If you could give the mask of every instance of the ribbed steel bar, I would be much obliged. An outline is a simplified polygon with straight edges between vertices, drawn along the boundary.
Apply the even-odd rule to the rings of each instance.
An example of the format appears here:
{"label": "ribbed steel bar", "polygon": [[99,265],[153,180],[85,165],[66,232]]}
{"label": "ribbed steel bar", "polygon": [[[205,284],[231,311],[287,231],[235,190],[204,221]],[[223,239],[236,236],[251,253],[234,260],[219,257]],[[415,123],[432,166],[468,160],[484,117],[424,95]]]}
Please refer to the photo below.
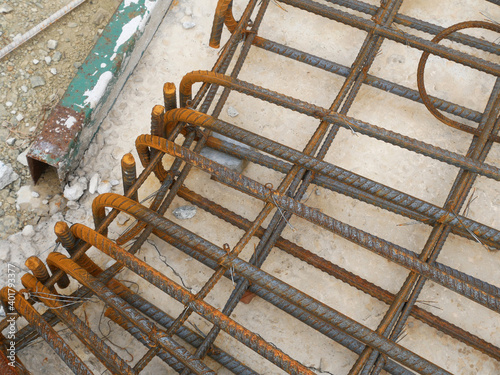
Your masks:
{"label": "ribbed steel bar", "polygon": [[372,31],[376,34],[388,39],[420,50],[425,51],[458,63],[496,76],[500,76],[500,65],[458,51],[447,47],[442,46],[411,34],[385,26],[379,25],[372,21],[310,0],[278,0],[281,2],[307,11],[345,24],[368,32]]}
{"label": "ribbed steel bar", "polygon": [[[336,327],[331,324],[319,319],[307,311],[282,298],[268,290],[262,288],[252,283],[249,287],[250,292],[256,295],[299,320],[329,338],[337,342],[355,353],[360,354],[365,347],[365,345],[351,337]],[[154,231],[157,236],[168,243],[209,267],[216,270],[218,263],[198,252],[188,243],[179,239],[175,239],[164,232]],[[389,359],[384,365],[384,369],[390,373],[396,375],[411,375],[415,374]],[[238,282],[241,278],[237,275],[233,275],[229,272],[226,272],[225,277],[233,281]]]}
{"label": "ribbed steel bar", "polygon": [[[131,323],[125,320],[115,312],[111,309],[107,309],[104,313],[104,316],[108,318],[125,330],[146,347],[154,351],[155,355],[162,359],[167,365],[177,372],[181,372],[184,368],[184,367],[177,359],[166,352],[158,349],[157,345],[146,337],[140,330]],[[138,369],[137,373],[141,373],[138,371],[143,369]]]}
{"label": "ribbed steel bar", "polygon": [[[364,345],[353,339],[330,324],[319,320],[306,311],[292,304],[269,291],[254,285],[250,285],[250,291],[277,307],[290,314],[303,322],[356,353],[360,354],[364,348]],[[218,267],[218,263],[196,251],[186,243],[170,236],[164,232],[155,230],[154,233],[159,237],[214,270]],[[128,299],[128,294],[121,294],[121,288],[115,288],[116,282],[112,280],[110,287],[116,293],[145,314],[156,320],[160,312],[153,307],[155,306],[144,300],[139,296],[135,295],[132,300]],[[389,360],[383,367],[392,374],[408,375],[412,374],[397,364]],[[232,276],[228,271],[225,275],[228,279],[238,281],[238,276]],[[122,212],[130,213],[122,207],[121,207]],[[184,187],[179,190],[179,192],[184,191]],[[140,220],[142,216],[135,216]],[[157,320],[158,324],[163,322]]]}
{"label": "ribbed steel bar", "polygon": [[[239,74],[250,48],[252,43],[251,36],[257,33],[266,11],[269,4],[269,0],[263,0],[254,21],[252,25],[250,37],[247,37],[245,41],[239,57],[236,62],[230,77],[235,77]],[[266,218],[273,208],[270,204],[264,208],[256,218],[253,226],[250,227],[230,252],[231,256],[237,256],[245,247],[251,239],[254,232]],[[219,267],[216,271],[203,286],[196,295],[196,299],[203,300],[222,277],[226,271],[224,267]],[[191,307],[187,306],[169,329],[168,333],[175,332],[189,317],[192,311]],[[218,116],[229,95],[229,90],[225,88],[213,111],[214,116]],[[285,177],[281,189],[285,189],[288,183]],[[198,348],[195,354],[195,358],[201,358]],[[186,368],[181,375],[186,375],[190,372]]]}
{"label": "ribbed steel bar", "polygon": [[[500,55],[500,49],[498,45],[476,37],[461,33],[455,33],[448,36],[447,39],[472,47],[499,55]],[[429,34],[435,35],[444,30],[444,27],[437,25],[418,19],[402,14],[397,14],[394,19],[394,23],[411,28],[416,30],[425,32]],[[374,15],[377,10],[376,6],[357,0],[325,0],[331,3],[362,12],[369,15]]]}
{"label": "ribbed steel bar", "polygon": [[[155,269],[118,246],[109,239],[81,224],[75,224],[71,229],[75,236],[91,244],[124,265],[129,269],[174,298],[185,305],[189,305],[198,314],[214,324],[218,325],[230,335],[282,369],[293,374],[302,374],[313,375],[314,373],[296,361],[255,334],[221,313],[216,309],[205,302],[196,299],[194,295]],[[160,218],[160,216],[143,206],[137,205]],[[170,339],[165,334],[162,339]],[[130,200],[125,198],[125,202],[129,204]],[[123,315],[120,311],[115,308],[116,311]],[[151,221],[148,225],[154,225]],[[64,271],[70,271],[66,267]],[[58,258],[64,257],[59,254]],[[226,251],[222,250],[226,256]],[[194,369],[189,367],[192,372]]]}
{"label": "ribbed steel bar", "polygon": [[[490,239],[492,234],[497,230],[462,216],[456,215],[437,206],[387,186],[365,178],[345,169],[341,174],[350,182],[346,183],[336,178],[328,178],[322,175],[315,175],[311,183],[327,189],[373,205],[431,226],[437,222],[445,222],[452,227],[452,233],[476,241],[475,236],[480,238],[484,245],[500,250],[500,243]],[[291,164],[258,152],[250,148],[242,147],[215,137],[208,137],[207,146],[224,153],[247,160],[285,174],[291,168]],[[449,220],[455,216],[459,219],[454,225]],[[488,239],[483,235],[478,235],[479,232],[484,233],[489,232]],[[467,231],[473,231],[474,237]],[[471,229],[482,227],[482,230]]]}
{"label": "ribbed steel bar", "polygon": [[[386,290],[352,273],[285,239],[281,237],[276,241],[276,247],[301,260],[363,292],[388,304],[392,303],[395,296]],[[417,306],[410,311],[411,315],[432,327],[450,336],[467,344],[499,361],[500,359],[500,349],[488,342],[468,332]],[[241,229],[245,229],[251,224],[248,220],[227,209],[192,191],[185,187],[179,190],[178,196],[205,210],[215,216]],[[260,237],[264,234],[264,229],[260,228],[255,234]]]}
{"label": "ribbed steel bar", "polygon": [[[111,289],[122,298],[140,311],[145,315],[152,319],[167,329],[173,324],[174,319],[156,306],[139,295],[133,292],[122,284],[116,281],[114,285],[110,285]],[[209,353],[210,357],[234,373],[242,375],[257,375],[257,373],[215,345]],[[182,325],[176,332],[176,335],[196,348],[203,342],[203,338],[197,333]],[[158,355],[163,359],[163,357],[170,358],[172,357],[163,352]],[[138,332],[132,325],[127,324],[127,326],[133,328],[129,332],[135,336],[131,331]],[[186,368],[181,365],[180,369]]]}
{"label": "ribbed steel bar", "polygon": [[[212,71],[221,73],[225,73],[236,51],[236,48],[242,37],[245,30],[249,23],[251,15],[257,4],[257,0],[250,0],[241,16],[240,20],[235,26],[235,31],[225,45],[215,65],[213,66]],[[203,84],[192,102],[192,107],[197,108],[203,98],[205,99],[200,108],[200,112],[206,112],[214,99],[217,88],[207,84]]]}
{"label": "ribbed steel bar", "polygon": [[[326,71],[346,77],[350,74],[351,69],[342,65],[328,60],[264,38],[256,35],[253,41],[253,45],[266,50],[295,60]],[[391,93],[423,104],[423,102],[417,90],[412,89],[369,74],[365,74],[364,83],[368,85]],[[481,113],[471,109],[432,96],[428,98],[436,108],[455,115],[472,121],[479,122],[481,117]],[[232,15],[228,14],[230,21],[226,24],[232,33],[234,29],[235,21],[231,19]],[[500,54],[500,47],[496,49]],[[396,15],[396,18],[400,15]]]}
{"label": "ribbed steel bar", "polygon": [[[233,267],[234,271],[254,283],[268,290],[312,314],[316,317],[338,327],[346,333],[388,355],[398,362],[410,368],[423,374],[448,374],[450,373],[423,358],[391,341],[386,339],[348,317],[267,273],[238,258],[229,258],[226,251],[139,204],[129,199],[110,193],[99,195],[94,201],[93,208],[95,216],[100,216],[99,211],[104,211],[105,207],[112,207],[120,209],[137,218],[155,226],[157,235],[165,234],[184,242],[197,251],[213,259],[219,264],[229,268]],[[157,280],[154,269],[119,248],[108,239],[80,224],[76,224],[71,228],[74,235],[87,241],[92,241],[103,251],[109,250],[108,254],[142,277],[147,278],[151,272],[152,283],[162,288],[165,276],[160,274]],[[191,298],[185,303],[203,304],[203,301],[195,301]],[[224,319],[230,319],[224,315]],[[170,280],[164,282],[171,283]]]}
{"label": "ribbed steel bar", "polygon": [[409,208],[413,209],[422,214],[434,215],[436,221],[463,228],[477,236],[495,242],[500,242],[500,232],[493,228],[474,222],[467,218],[437,207],[372,181],[326,162],[321,161],[288,147],[220,120],[214,119],[190,110],[180,109],[166,113],[168,119],[183,121],[208,128],[233,139],[266,152],[317,173],[359,188],[385,199],[390,199]]}
{"label": "ribbed steel bar", "polygon": [[[214,71],[225,72],[234,54],[239,39],[239,35],[232,35],[226,46],[227,47],[219,57],[214,66]],[[157,154],[152,159],[148,167],[144,169],[133,185],[129,189],[125,196],[134,196],[140,187],[149,175],[157,166],[163,158],[163,154]],[[257,0],[250,0],[242,16],[241,23],[238,28],[242,30],[247,23],[253,10],[257,4]],[[117,215],[119,211],[113,210],[107,215],[106,219],[102,221],[100,227],[96,229],[103,233]],[[98,278],[102,281],[106,281],[113,277],[120,269],[120,265],[113,265]],[[32,326],[26,326],[20,333],[19,337],[29,340],[34,340],[37,336]],[[146,229],[136,241],[130,251],[137,251],[150,234]],[[48,281],[45,285],[50,288],[54,285],[64,273],[57,271]],[[71,256],[76,260],[79,256],[83,255],[88,248],[88,245],[84,244]],[[200,89],[193,103],[201,99],[208,89],[208,85],[203,85]],[[175,130],[169,135],[169,139],[174,139],[177,135],[180,129],[180,125],[178,125]],[[9,324],[5,318],[0,323],[0,330],[5,329]],[[79,297],[88,296],[91,291],[85,290],[78,291]],[[48,311],[47,315],[54,323],[59,320]],[[170,202],[167,200],[166,204],[159,208],[159,212],[166,210]],[[203,141],[197,144],[199,150],[203,149]],[[204,102],[209,103],[213,98],[213,96]],[[189,169],[184,173],[186,177]],[[175,173],[175,168],[170,171]],[[168,175],[171,178],[173,174]],[[178,179],[182,179],[182,175]]]}
{"label": "ribbed steel bar", "polygon": [[201,362],[193,358],[191,354],[184,348],[169,337],[165,335],[133,308],[114,293],[106,286],[80,267],[73,261],[60,253],[50,253],[46,261],[58,266],[62,270],[73,277],[84,286],[92,290],[94,294],[125,319],[135,325],[138,329],[163,350],[167,351],[179,361],[189,368],[196,374],[216,374]]}
{"label": "ribbed steel bar", "polygon": [[[231,37],[227,44],[227,49],[220,55],[215,64],[213,69],[222,73],[224,73],[230,62],[236,49],[231,47],[236,47],[240,36],[235,35],[234,37]],[[141,173],[136,182],[129,189],[126,196],[133,196],[149,175],[162,160],[162,155],[158,153],[153,159],[150,165]],[[253,10],[257,4],[257,0],[250,0],[242,16],[242,25],[247,23]],[[104,231],[116,217],[119,212],[112,211],[102,223],[100,228],[97,229],[100,231]],[[62,274],[61,272],[57,272],[55,275],[54,274],[45,286],[52,287]],[[194,103],[202,97],[208,89],[208,85],[203,85],[196,96]],[[72,258],[77,258],[84,253],[87,249],[84,244]],[[102,276],[110,277],[118,271],[114,268],[111,268],[107,274]],[[4,329],[8,323],[4,320],[0,322],[0,329]],[[174,139],[178,132],[169,135],[169,139]],[[140,247],[139,244],[143,240],[140,238],[134,247]],[[200,151],[203,146],[200,141]],[[147,235],[145,234],[142,238],[146,239]],[[165,211],[168,205],[165,205],[164,207]]]}
{"label": "ribbed steel bar", "polygon": [[64,299],[64,296],[59,297],[48,289],[33,276],[29,274],[22,275],[22,282],[24,286],[55,313],[78,338],[101,362],[113,374],[119,375],[124,374],[135,374],[135,371],[103,341],[85,324],[74,314],[65,308],[65,304],[71,299]]}
{"label": "ribbed steel bar", "polygon": [[[267,39],[257,36],[254,40],[254,45],[265,50],[287,57],[306,64],[344,77],[348,76],[351,70],[349,67],[343,65],[308,53]],[[390,93],[419,103],[423,103],[417,90],[413,89],[367,73],[363,83],[373,87]],[[436,108],[449,113],[479,123],[481,114],[476,111],[454,103],[430,95],[431,102]]]}
{"label": "ribbed steel bar", "polygon": [[[498,118],[500,111],[500,79],[497,79],[484,112],[483,119],[480,124],[479,129],[482,131],[479,137],[474,138],[469,148],[468,156],[478,160],[484,160],[492,146],[489,135],[497,133],[500,127]],[[411,273],[408,277],[398,294],[402,295],[401,301],[395,301],[394,304],[398,311],[402,309],[397,321],[394,321],[396,313],[386,315],[382,321],[380,331],[384,330],[391,337],[397,337],[403,328],[408,318],[409,313],[415,304],[420,293],[424,286],[426,280],[418,275]],[[445,203],[445,208],[454,211],[459,212],[465,202],[475,180],[477,176],[468,172],[462,170],[458,175]],[[421,258],[431,264],[436,261],[439,254],[450,232],[450,228],[444,224],[436,224],[427,241],[421,254]],[[375,365],[375,372],[377,375],[381,367],[379,364],[383,360],[375,355],[372,360],[378,359]],[[406,299],[405,297],[411,290],[411,295]],[[391,322],[395,322],[395,327],[391,327]],[[370,368],[373,364],[369,364],[366,368]]]}
{"label": "ribbed steel bar", "polygon": [[20,374],[17,368],[17,362],[14,366],[10,365],[12,364],[3,351],[4,350],[0,350],[0,372],[4,375],[18,375]]}
{"label": "ribbed steel bar", "polygon": [[[420,260],[415,253],[346,224],[324,214],[318,210],[305,205],[268,188],[261,184],[244,176],[235,173],[220,165],[164,139],[147,135],[141,135],[136,142],[136,146],[139,150],[144,147],[150,147],[157,148],[173,156],[181,158],[187,162],[215,176],[226,184],[266,202],[271,201],[285,211],[289,211],[367,249],[385,257],[390,260],[419,273],[446,287],[495,311],[500,311],[500,290],[494,286],[444,265],[438,263],[434,266],[430,266]],[[94,210],[94,218],[100,214]]]}
{"label": "ribbed steel bar", "polygon": [[9,301],[9,295],[14,294],[14,306],[18,313],[25,318],[28,322],[49,345],[62,360],[63,360],[75,375],[94,375],[87,366],[76,354],[73,350],[60,336],[51,325],[49,325],[22,295],[18,292],[5,286],[0,292],[0,298],[4,301]]}
{"label": "ribbed steel bar", "polygon": [[[346,113],[353,99],[357,94],[363,79],[362,72],[368,69],[375,57],[383,40],[370,32],[356,58],[349,75],[342,86],[329,109],[331,111],[337,111],[344,100],[349,104],[343,104],[341,113]],[[284,217],[282,211],[276,211],[265,231],[249,262],[260,268],[264,262],[278,237],[285,227],[290,216],[287,212]],[[312,179],[312,173],[302,168],[297,171],[293,180],[288,187],[287,195],[292,196],[297,200],[301,199]],[[229,316],[234,310],[248,288],[249,284],[248,280],[240,280],[231,294],[222,311]],[[377,15],[377,22],[386,24],[390,24],[402,3],[402,0],[392,0],[387,2],[385,7]],[[325,155],[339,129],[338,125],[332,125],[317,155],[321,160]],[[208,334],[203,344],[197,351],[201,357],[207,351],[218,335],[218,330],[215,326]],[[323,119],[319,125],[318,130],[324,128],[327,124]],[[316,142],[313,153],[318,149],[320,143]],[[298,186],[299,190],[295,193]]]}
{"label": "ribbed steel bar", "polygon": [[[110,289],[141,312],[167,329],[172,325],[174,319],[160,309],[126,287],[118,281],[112,280],[109,285]],[[244,375],[256,375],[258,374],[216,346],[209,354],[212,359],[218,362],[234,373]],[[181,327],[175,334],[191,345],[195,347],[199,346],[203,340],[201,336],[186,327]],[[145,343],[144,337],[137,328],[120,318],[111,310],[106,310],[105,316],[113,315],[113,319],[117,324],[119,318],[119,324],[124,326],[127,331],[142,342]],[[183,370],[185,367],[169,354],[161,351],[158,356],[176,370]]]}
{"label": "ribbed steel bar", "polygon": [[[485,163],[481,163],[464,156],[418,140],[339,113],[332,112],[328,110],[300,100],[233,78],[207,71],[197,71],[185,75],[180,85],[180,92],[181,102],[190,100],[191,94],[191,86],[196,82],[211,82],[215,84],[227,86],[237,91],[304,114],[323,120],[328,123],[334,124],[343,127],[348,130],[363,134],[368,136],[449,164],[458,167],[463,168],[496,180],[500,180],[500,169],[494,166]],[[165,114],[166,121],[176,121],[171,117],[171,113],[181,113],[187,109],[179,109],[170,111]],[[190,123],[201,126],[201,121],[196,122],[193,115]]]}
{"label": "ribbed steel bar", "polygon": [[[420,59],[417,71],[417,83],[420,95],[423,102],[426,107],[433,116],[448,126],[479,136],[481,136],[481,128],[474,128],[468,125],[454,120],[445,116],[433,106],[429,98],[425,87],[424,78],[424,71],[427,60],[430,53],[424,52]],[[431,40],[436,43],[440,42],[442,39],[458,30],[469,28],[477,28],[500,32],[500,25],[489,22],[481,21],[469,21],[456,24],[445,29]],[[498,142],[500,141],[500,137],[492,133],[490,137],[493,141]]]}

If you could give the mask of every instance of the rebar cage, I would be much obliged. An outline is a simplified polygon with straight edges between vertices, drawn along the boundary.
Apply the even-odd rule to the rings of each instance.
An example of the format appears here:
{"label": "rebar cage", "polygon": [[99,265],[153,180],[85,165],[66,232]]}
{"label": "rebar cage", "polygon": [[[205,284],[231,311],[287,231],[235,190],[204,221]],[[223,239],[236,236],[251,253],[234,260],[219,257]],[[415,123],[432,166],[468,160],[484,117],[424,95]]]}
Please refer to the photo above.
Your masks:
{"label": "rebar cage", "polygon": [[[135,158],[129,153],[122,158],[124,195],[100,194],[91,205],[96,228],[59,222],[54,230],[66,254],[52,251],[43,262],[35,256],[25,261],[32,274],[22,275],[23,291],[2,288],[1,296],[9,315],[2,323],[4,348],[0,364],[3,373],[29,373],[16,355],[16,368],[9,366],[9,341],[6,331],[12,316],[25,318],[28,324],[15,335],[17,352],[41,336],[75,374],[103,373],[124,374],[146,373],[152,362],[182,374],[233,373],[237,374],[292,373],[406,374],[499,373],[499,333],[500,290],[494,278],[500,245],[497,204],[500,157],[498,142],[500,100],[498,24],[483,20],[458,23],[446,28],[406,15],[411,1],[383,0],[378,6],[355,0],[279,0],[279,4],[265,0],[233,5],[231,0],[218,0],[209,46],[219,49],[224,23],[230,33],[212,70],[187,73],[177,88],[173,83],[164,84],[164,104],[153,107],[150,134],[138,136],[135,147],[144,170],[137,176]],[[86,318],[84,307],[90,300],[101,300],[105,307],[104,317],[120,332],[125,330],[145,347],[113,348]],[[189,222],[173,218],[169,209],[186,201],[202,210]],[[114,239],[106,234],[118,217],[133,218],[134,224]],[[212,160],[214,151],[243,160],[237,171]],[[440,73],[427,75],[431,80],[443,80],[427,93],[424,80],[426,63]],[[477,101],[455,104],[465,91]],[[139,293],[124,280],[142,280]],[[62,338],[60,327],[71,330],[71,342]],[[237,105],[240,115],[226,114],[229,104]],[[125,349],[141,354],[130,362]],[[464,71],[474,80],[458,81]],[[143,198],[156,181],[155,194]],[[485,8],[499,5],[494,1],[483,2]],[[280,28],[283,20],[295,26]],[[441,10],[436,3],[428,13]],[[480,325],[469,317],[479,315]],[[452,9],[469,16],[466,9]]]}

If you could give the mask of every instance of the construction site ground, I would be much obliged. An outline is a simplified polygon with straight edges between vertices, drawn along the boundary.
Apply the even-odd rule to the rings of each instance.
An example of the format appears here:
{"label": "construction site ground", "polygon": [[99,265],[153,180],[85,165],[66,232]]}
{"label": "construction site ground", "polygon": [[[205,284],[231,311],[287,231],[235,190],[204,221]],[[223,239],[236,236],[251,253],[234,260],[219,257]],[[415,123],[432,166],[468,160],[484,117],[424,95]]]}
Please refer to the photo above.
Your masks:
{"label": "construction site ground", "polygon": [[[175,0],[138,66],[125,86],[70,182],[85,185],[85,194],[76,201],[65,199],[53,175],[33,187],[26,168],[16,162],[17,157],[29,143],[31,127],[38,126],[51,97],[64,88],[84,52],[72,52],[71,34],[78,29],[88,41],[99,31],[91,21],[99,8],[108,18],[118,3],[111,0],[86,5],[50,31],[0,62],[0,120],[0,159],[11,164],[21,177],[7,189],[0,190],[0,259],[18,266],[21,274],[27,270],[23,261],[33,254],[43,258],[55,245],[54,224],[61,219],[69,224],[80,223],[93,227],[91,205],[98,192],[90,193],[88,184],[93,178],[103,190],[122,193],[120,159],[131,151],[139,162],[134,145],[137,136],[149,133],[152,106],[163,102],[162,89],[164,82],[178,83],[186,73],[197,70],[211,70],[219,52],[208,45],[216,1]],[[441,206],[456,176],[456,168],[344,129],[340,131],[325,160]],[[240,305],[231,316],[319,374],[346,374],[357,359],[356,355],[255,297],[249,305]],[[264,24],[259,34],[350,66],[367,33],[328,21],[319,20],[293,8],[271,2]],[[428,113],[424,106],[368,87],[363,87],[349,115],[459,153],[466,153],[471,137],[443,125]],[[281,252],[272,252],[263,269],[375,330],[388,306]],[[398,291],[408,274],[407,270],[303,221],[294,216],[282,236],[394,293]],[[343,82],[343,78],[269,54],[255,48],[251,52],[239,78],[328,108]],[[312,185],[303,201],[327,214],[419,253],[432,228]],[[294,148],[302,149],[319,121],[232,92],[220,118]],[[410,317],[400,344],[457,375],[500,374],[500,363]],[[424,288],[418,306],[468,330],[500,347],[500,322],[497,314],[429,281]],[[495,83],[492,77],[444,60],[430,58],[426,74],[430,93],[481,112]],[[500,7],[484,1],[465,0],[459,1],[406,0],[401,9],[402,13],[444,26],[467,20],[500,19]],[[152,238],[143,246],[138,257],[196,293],[213,272],[178,250]],[[500,254],[486,249],[480,244],[454,236],[449,239],[438,259],[444,263],[500,287],[498,267]],[[416,89],[417,66],[421,52],[386,40],[370,73]],[[262,204],[211,181],[210,176],[193,170],[187,183],[188,187],[248,218],[256,217]],[[500,228],[500,190],[498,182],[481,177],[476,182],[467,207],[469,217],[495,228]],[[137,360],[146,350],[112,324],[100,324],[104,305],[96,299],[86,303],[80,315],[97,332],[108,337],[113,348],[123,357]],[[223,225],[199,208],[193,218],[181,220],[175,217],[171,211],[188,203],[177,197],[166,216],[220,246],[226,242],[233,246],[243,232]],[[67,374],[67,367],[40,338],[18,355],[34,374]],[[262,374],[282,374],[279,370],[242,345],[235,344],[223,333],[216,342]],[[165,299],[129,271],[119,276],[145,297],[176,317],[182,310],[182,305]],[[278,184],[283,175],[252,164],[244,173],[262,183]],[[43,56],[55,53],[45,47],[49,39],[56,39],[64,58],[56,65],[57,75],[50,77]],[[217,307],[222,307],[233,286],[230,280],[222,280],[205,300]],[[143,374],[175,374],[157,357],[147,367]],[[103,373],[104,367],[80,344],[78,353],[96,373]],[[47,83],[44,87],[32,89],[20,71],[43,75]],[[132,223],[122,214],[110,229],[110,237],[114,238]],[[211,326],[204,319],[193,316],[187,325],[207,334]],[[500,148],[496,143],[487,159],[490,164],[500,167]],[[140,198],[145,198],[160,186],[151,178],[140,192]],[[257,240],[253,239],[241,256],[248,259]],[[78,343],[68,331],[59,333],[70,342]],[[71,21],[83,25],[65,32]],[[16,113],[22,113],[25,119],[13,124]],[[239,1],[235,1],[235,15],[241,12]],[[95,252],[102,264],[110,260]],[[11,137],[17,138],[14,145],[4,144]],[[5,31],[10,21],[0,21]],[[323,281],[329,283],[328,289],[319,287]],[[226,369],[220,368],[218,374],[230,374]],[[12,28],[9,35],[22,31]],[[377,6],[378,0],[366,1]],[[33,67],[34,58],[41,61]],[[223,40],[230,34],[225,29]]]}

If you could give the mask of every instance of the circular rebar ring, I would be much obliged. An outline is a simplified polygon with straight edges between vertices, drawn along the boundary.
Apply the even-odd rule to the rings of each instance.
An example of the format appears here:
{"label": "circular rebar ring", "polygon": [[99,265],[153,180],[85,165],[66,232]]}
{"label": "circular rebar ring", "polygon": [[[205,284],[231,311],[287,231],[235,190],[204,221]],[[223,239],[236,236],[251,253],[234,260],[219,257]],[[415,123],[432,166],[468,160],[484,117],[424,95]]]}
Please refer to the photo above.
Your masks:
{"label": "circular rebar ring", "polygon": [[[425,51],[424,51],[419,62],[417,73],[417,84],[421,99],[426,107],[431,113],[432,115],[445,124],[451,127],[479,136],[481,132],[475,128],[453,120],[445,116],[440,112],[437,109],[432,103],[427,93],[424,82],[424,72],[426,63],[430,53]],[[467,22],[462,22],[449,27],[443,30],[434,37],[431,41],[436,43],[440,41],[456,31],[468,28],[481,28],[495,31],[500,33],[500,25],[484,21],[465,21]],[[493,135],[489,138],[496,142],[500,142],[500,136]]]}

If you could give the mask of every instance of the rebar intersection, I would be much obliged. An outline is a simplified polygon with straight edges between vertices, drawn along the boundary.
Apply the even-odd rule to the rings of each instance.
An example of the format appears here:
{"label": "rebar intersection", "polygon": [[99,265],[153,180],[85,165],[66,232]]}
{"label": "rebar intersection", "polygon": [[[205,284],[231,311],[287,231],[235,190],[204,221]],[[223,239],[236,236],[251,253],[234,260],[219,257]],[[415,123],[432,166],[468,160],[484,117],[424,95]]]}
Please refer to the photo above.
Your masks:
{"label": "rebar intersection", "polygon": [[[382,369],[393,374],[447,374],[452,373],[399,343],[410,316],[499,361],[499,347],[417,305],[418,299],[428,279],[496,313],[500,312],[500,291],[493,280],[481,280],[437,260],[451,233],[476,247],[479,242],[486,256],[493,256],[500,247],[500,231],[462,213],[477,177],[500,180],[500,169],[486,157],[499,138],[500,83],[497,78],[483,113],[426,94],[423,76],[426,56],[430,53],[498,78],[500,66],[482,57],[500,55],[499,45],[454,31],[470,27],[499,31],[500,26],[487,22],[464,22],[446,29],[398,13],[403,0],[384,0],[379,8],[355,0],[318,2],[306,0],[281,0],[284,4],[367,32],[363,44],[350,68],[259,36],[259,31],[271,2],[250,0],[237,22],[232,13],[232,1],[220,0],[217,5],[210,45],[218,48],[224,22],[231,34],[212,70],[188,73],[179,84],[179,109],[174,84],[164,85],[164,105],[152,108],[151,135],[140,135],[135,144],[144,171],[136,178],[134,158],[129,154],[122,159],[124,196],[109,193],[98,196],[92,206],[96,230],[77,223],[71,227],[59,222],[54,231],[69,256],[53,252],[46,259],[50,273],[36,256],[26,262],[32,273],[21,278],[27,293],[15,292],[15,308],[29,323],[16,337],[19,350],[40,335],[76,374],[91,374],[90,369],[52,327],[62,321],[111,374],[140,373],[156,355],[179,374],[216,373],[204,357],[208,356],[235,374],[258,374],[254,362],[230,354],[231,345],[219,348],[213,345],[221,330],[288,373],[316,373],[302,360],[292,357],[231,317],[239,302],[257,296],[359,355],[348,374],[378,374]],[[443,205],[436,205],[331,163],[328,154],[343,128],[355,139],[361,134],[458,168],[458,173]],[[426,105],[433,115],[472,141],[465,154],[449,150],[348,115],[365,84]],[[261,268],[275,247],[389,305],[375,329],[370,328],[318,299]],[[345,77],[330,107],[325,108],[238,78],[252,46]],[[345,222],[307,203],[306,193],[311,183],[430,226],[427,239],[419,253]],[[342,238],[411,271],[397,292],[390,292],[324,258],[314,246],[307,249],[290,240],[297,224],[322,233],[333,232],[332,243]],[[231,91],[299,113],[296,124],[302,124],[304,115],[320,121],[302,150],[267,137],[219,118]],[[215,271],[195,294],[136,255],[152,234]],[[146,354],[132,366],[119,355],[74,312],[80,304],[68,304],[68,300],[84,301],[94,295],[106,304],[105,316],[123,328],[147,348]],[[385,39],[424,51],[418,70],[418,91],[368,74]],[[216,243],[164,216],[177,196],[243,232],[232,247],[219,237]],[[227,207],[189,189],[190,181],[201,181],[193,168],[211,175],[210,185],[249,196],[241,201],[262,208],[251,221]],[[172,317],[114,277],[125,267],[183,305],[182,313]],[[207,147],[247,160],[253,169],[241,175],[203,156],[202,150]],[[138,222],[114,241],[107,237],[107,229],[120,212],[132,217]],[[207,302],[207,298],[224,277],[235,285],[221,310]],[[138,191],[152,173],[161,185],[149,206],[139,203]],[[203,336],[189,329],[186,324],[193,312],[214,326]],[[104,270],[85,253],[92,246],[118,262]],[[440,44],[440,39],[446,38],[483,51],[480,58]],[[256,179],[262,166],[282,176],[276,185]],[[436,35],[432,42],[392,26],[396,24]],[[69,296],[52,297],[69,284],[69,276],[82,286]],[[329,288],[330,278],[317,280],[318,287]],[[37,311],[35,302],[51,308],[43,314]],[[2,300],[9,301],[9,288],[2,289]],[[192,85],[202,83],[196,95],[192,98]],[[179,338],[197,349],[189,351],[181,344]],[[448,122],[442,112],[456,116]],[[248,252],[254,238],[258,238],[255,248]],[[359,16],[357,12],[367,13],[371,18]]]}

